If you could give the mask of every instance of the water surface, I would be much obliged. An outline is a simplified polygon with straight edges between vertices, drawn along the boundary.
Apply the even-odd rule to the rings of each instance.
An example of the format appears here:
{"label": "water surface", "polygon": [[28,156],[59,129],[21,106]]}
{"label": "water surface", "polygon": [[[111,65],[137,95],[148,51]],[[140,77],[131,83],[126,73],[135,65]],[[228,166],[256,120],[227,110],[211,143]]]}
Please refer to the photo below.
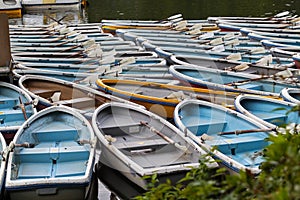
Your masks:
{"label": "water surface", "polygon": [[10,24],[48,24],[52,22],[51,18],[58,20],[65,16],[63,23],[99,23],[103,19],[127,19],[156,20],[165,18],[178,13],[182,13],[185,19],[205,19],[210,16],[271,16],[277,13],[287,10],[295,14],[300,13],[296,8],[300,8],[300,1],[292,0],[228,0],[146,0],[88,0],[90,6],[79,10],[68,10],[68,8],[61,10],[37,10],[33,12],[25,12],[22,18],[10,20]]}

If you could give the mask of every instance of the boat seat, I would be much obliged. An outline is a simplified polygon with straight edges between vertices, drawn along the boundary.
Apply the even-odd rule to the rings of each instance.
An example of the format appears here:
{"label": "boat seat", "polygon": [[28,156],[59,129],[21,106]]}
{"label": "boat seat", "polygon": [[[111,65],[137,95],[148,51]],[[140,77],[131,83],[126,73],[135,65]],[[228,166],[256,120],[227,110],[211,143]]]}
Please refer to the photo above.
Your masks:
{"label": "boat seat", "polygon": [[68,106],[77,107],[88,107],[86,106],[94,105],[94,101],[96,101],[92,98],[88,97],[78,97],[80,98],[76,98],[67,100],[62,100],[54,102],[56,104],[60,104]]}
{"label": "boat seat", "polygon": [[243,152],[252,151],[258,149],[263,149],[268,145],[268,141],[261,137],[256,137],[255,135],[253,136],[239,136],[232,138],[227,138],[229,139],[220,138],[223,136],[219,136],[212,140],[207,140],[206,142],[207,144],[212,146],[216,146],[218,150],[225,154],[230,155],[234,155],[238,153]]}
{"label": "boat seat", "polygon": [[149,139],[141,140],[129,141],[119,142],[119,144],[117,140],[114,144],[113,142],[113,144],[116,148],[121,149],[137,150],[140,149],[146,149],[152,146],[160,146],[169,144],[168,142],[164,140],[159,138],[160,139]]}
{"label": "boat seat", "polygon": [[107,135],[110,135],[114,137],[121,136],[123,136],[125,134],[139,133],[140,132],[141,124],[139,123],[129,123],[127,124],[122,124],[118,125],[114,124],[113,126],[109,126],[103,127],[101,128],[103,132]]}
{"label": "boat seat", "polygon": [[72,129],[61,129],[57,130],[47,130],[37,131],[33,133],[33,137],[34,137],[40,142],[58,141],[72,140],[76,141],[78,138],[78,131],[80,130]]}
{"label": "boat seat", "polygon": [[57,177],[72,176],[85,175],[86,163],[89,158],[90,151],[83,146],[71,146],[69,147],[61,147],[39,148],[24,148],[15,156],[20,158],[21,162],[18,173],[18,179],[35,178],[44,178]]}
{"label": "boat seat", "polygon": [[1,95],[0,100],[1,98],[0,103],[0,109],[2,109],[13,108],[14,106],[19,104],[19,100],[20,99],[16,98],[3,97]]}
{"label": "boat seat", "polygon": [[191,119],[188,123],[185,124],[186,126],[191,132],[196,133],[198,134],[196,135],[202,135],[203,133],[214,132],[219,132],[226,126],[227,122],[222,120],[216,119],[207,119],[203,118],[200,122],[199,119],[194,119],[196,120]]}
{"label": "boat seat", "polygon": [[62,92],[60,90],[46,89],[33,89],[35,90],[30,90],[30,91],[39,96],[45,97],[46,98],[51,97],[54,93],[58,92]]}
{"label": "boat seat", "polygon": [[285,122],[285,121],[287,117],[287,115],[286,114],[276,113],[272,113],[272,111],[270,112],[258,112],[256,111],[252,113],[254,114],[254,115],[268,122],[276,124]]}
{"label": "boat seat", "polygon": [[[16,110],[2,110],[0,113],[0,123],[3,124],[10,122],[17,121],[23,121],[25,120],[24,115],[22,111],[23,110],[18,109]],[[26,111],[27,117],[28,117],[33,113],[31,112]]]}
{"label": "boat seat", "polygon": [[262,85],[260,84],[252,84],[246,83],[248,84],[239,85],[238,88],[245,89],[258,90],[258,91],[262,90]]}

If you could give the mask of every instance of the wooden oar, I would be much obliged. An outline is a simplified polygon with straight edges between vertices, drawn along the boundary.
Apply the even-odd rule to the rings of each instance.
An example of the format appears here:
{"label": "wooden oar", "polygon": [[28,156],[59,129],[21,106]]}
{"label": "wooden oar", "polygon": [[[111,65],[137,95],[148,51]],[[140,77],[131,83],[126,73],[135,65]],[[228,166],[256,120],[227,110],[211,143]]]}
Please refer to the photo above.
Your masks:
{"label": "wooden oar", "polygon": [[[37,105],[39,100],[37,99],[35,99],[29,102],[23,103],[23,104],[25,107],[29,105],[33,105],[35,108]],[[14,111],[15,110],[19,108],[21,108],[22,105],[20,104],[13,106]]]}
{"label": "wooden oar", "polygon": [[32,148],[36,145],[32,143],[30,143],[24,142],[26,143],[18,144],[14,144],[15,147],[21,147],[28,148]]}
{"label": "wooden oar", "polygon": [[[117,69],[107,70],[105,68],[101,68],[101,67],[100,65],[97,69],[91,70],[88,72],[93,73],[95,73],[91,75],[86,77],[79,80],[76,80],[75,83],[86,83],[91,85],[91,84],[95,83],[99,76],[103,76],[113,73],[120,73],[120,70],[122,70],[122,65],[127,65],[135,62],[135,58],[133,57],[127,57],[129,58],[125,58],[116,63],[110,65],[109,67],[114,67],[119,66],[121,67]],[[105,67],[106,66],[102,66],[103,67]]]}
{"label": "wooden oar", "polygon": [[20,104],[19,105],[21,109],[25,120],[29,119],[28,118],[26,112],[25,106],[22,101],[21,97],[19,95],[19,100]]}
{"label": "wooden oar", "polygon": [[95,44],[95,40],[91,39],[87,39],[89,38],[85,35],[79,34],[79,35],[73,38],[60,43],[56,45],[55,46],[55,47],[62,46],[65,44],[66,44],[70,42],[80,42],[82,43],[73,46],[66,50],[63,51],[66,51],[71,50],[81,46],[84,46],[88,44],[90,45]]}
{"label": "wooden oar", "polygon": [[289,78],[293,78],[293,74],[288,70],[284,70],[290,72],[290,74],[284,75],[282,74],[281,76],[280,72],[277,74],[265,76],[262,75],[261,77],[253,78],[237,81],[226,84],[224,85],[235,86],[236,86],[248,83],[249,82],[261,80],[267,79],[271,78],[275,80],[276,78],[280,78],[284,79]]}
{"label": "wooden oar", "polygon": [[174,145],[177,148],[183,151],[187,151],[188,150],[186,146],[183,146],[179,144],[167,136],[165,135],[161,132],[156,129],[148,124],[148,122],[140,121],[140,124],[144,126],[145,126],[150,129],[151,132],[153,132],[158,135],[162,138],[169,143]]}
{"label": "wooden oar", "polygon": [[268,129],[253,129],[243,130],[239,130],[224,132],[219,132],[218,135],[230,135],[234,134],[236,135],[248,133],[263,132],[277,131],[276,130],[276,128],[270,128]]}

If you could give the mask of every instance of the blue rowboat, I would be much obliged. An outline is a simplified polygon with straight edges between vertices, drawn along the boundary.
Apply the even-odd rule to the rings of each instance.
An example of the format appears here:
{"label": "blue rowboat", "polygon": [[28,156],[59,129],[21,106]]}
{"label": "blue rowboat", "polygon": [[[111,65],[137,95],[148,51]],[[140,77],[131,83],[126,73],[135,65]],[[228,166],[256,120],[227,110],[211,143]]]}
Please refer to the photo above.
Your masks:
{"label": "blue rowboat", "polygon": [[62,106],[52,106],[37,113],[27,120],[18,131],[13,141],[9,147],[10,151],[7,166],[7,173],[5,185],[5,189],[12,200],[17,199],[22,199],[25,197],[29,199],[37,199],[41,198],[50,199],[67,199],[71,198],[80,200],[84,199],[91,180],[94,163],[96,140],[93,130],[87,119],[76,111],[68,107]]}
{"label": "blue rowboat", "polygon": [[246,116],[233,110],[206,101],[194,100],[185,100],[177,105],[174,112],[174,118],[175,124],[201,147],[212,154],[214,158],[221,161],[221,164],[228,168],[232,172],[238,172],[246,169],[255,174],[260,172],[259,166],[264,160],[260,153],[269,143],[265,140],[269,135],[268,128]]}
{"label": "blue rowboat", "polygon": [[[232,60],[224,58],[215,58],[208,55],[202,55],[202,56],[194,54],[187,55],[183,55],[177,54],[179,55],[172,55],[170,58],[171,62],[177,65],[186,65],[190,64],[197,65],[202,67],[213,68],[226,71],[230,71],[247,73],[261,75],[273,75],[282,71],[288,68],[290,71],[297,72],[294,68],[294,64],[291,59],[287,59],[281,58],[276,61],[283,62],[280,64],[272,61],[268,64],[267,60],[275,60],[269,55],[260,57],[260,59],[256,58],[240,60]],[[264,58],[267,62],[267,63],[260,63],[259,60],[263,60]]]}
{"label": "blue rowboat", "polygon": [[4,187],[4,183],[6,174],[6,166],[8,155],[7,148],[7,144],[5,140],[5,139],[1,133],[0,135],[0,149],[1,153],[0,162],[0,198],[3,199],[4,191],[5,191]]}
{"label": "blue rowboat", "polygon": [[278,126],[282,126],[291,123],[299,124],[300,122],[299,112],[289,112],[292,108],[296,106],[297,104],[292,103],[280,100],[273,99],[250,95],[239,95],[235,101],[235,106],[236,110],[246,115],[270,128],[275,128]]}
{"label": "blue rowboat", "polygon": [[[181,178],[193,167],[199,167],[199,160],[204,161],[200,157],[206,153],[182,132],[169,122],[155,114],[144,109],[132,105],[117,103],[106,103],[96,109],[92,119],[92,125],[96,135],[100,141],[101,145],[101,152],[99,161],[107,166],[117,170],[138,186],[145,189],[149,180],[143,179],[142,176],[151,176],[156,174],[159,180],[163,182],[167,179],[171,179],[172,183]],[[209,156],[210,162],[204,162],[210,167],[217,167],[217,164]]]}
{"label": "blue rowboat", "polygon": [[300,89],[296,88],[284,88],[281,92],[280,94],[283,99],[290,102],[298,104],[300,104]]}
{"label": "blue rowboat", "polygon": [[238,73],[227,71],[213,69],[192,65],[173,65],[169,67],[169,72],[177,79],[187,84],[199,87],[206,87],[210,89],[215,89],[235,92],[246,93],[261,95],[279,96],[280,91],[284,88],[289,87],[299,87],[299,83],[290,83],[290,84],[274,80],[268,78],[273,76],[265,76],[267,77],[252,74]]}
{"label": "blue rowboat", "polygon": [[35,113],[36,113],[35,104],[30,96],[23,90],[15,86],[15,85],[4,82],[0,82],[0,122],[1,120],[0,127],[0,131],[9,142],[12,138],[15,133],[26,120],[28,118]]}

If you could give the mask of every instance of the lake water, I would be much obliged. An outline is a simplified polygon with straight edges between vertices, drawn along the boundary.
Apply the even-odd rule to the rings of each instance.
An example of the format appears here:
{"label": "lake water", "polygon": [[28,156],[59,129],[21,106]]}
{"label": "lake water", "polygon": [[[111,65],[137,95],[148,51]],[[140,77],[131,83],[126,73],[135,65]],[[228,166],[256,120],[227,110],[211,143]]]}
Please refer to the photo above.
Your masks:
{"label": "lake water", "polygon": [[181,13],[185,19],[205,19],[210,16],[271,16],[279,12],[287,10],[293,13],[300,13],[296,8],[300,8],[300,1],[294,0],[250,0],[209,0],[211,1],[203,0],[130,0],[88,0],[89,6],[80,10],[68,10],[67,8],[64,10],[50,10],[42,11],[38,10],[34,12],[24,14],[22,18],[9,20],[11,24],[47,24],[53,22],[48,16],[58,20],[65,16],[63,22],[76,23],[97,23],[101,21],[101,19],[140,19],[147,20],[154,19],[154,20],[166,18],[177,13]]}

